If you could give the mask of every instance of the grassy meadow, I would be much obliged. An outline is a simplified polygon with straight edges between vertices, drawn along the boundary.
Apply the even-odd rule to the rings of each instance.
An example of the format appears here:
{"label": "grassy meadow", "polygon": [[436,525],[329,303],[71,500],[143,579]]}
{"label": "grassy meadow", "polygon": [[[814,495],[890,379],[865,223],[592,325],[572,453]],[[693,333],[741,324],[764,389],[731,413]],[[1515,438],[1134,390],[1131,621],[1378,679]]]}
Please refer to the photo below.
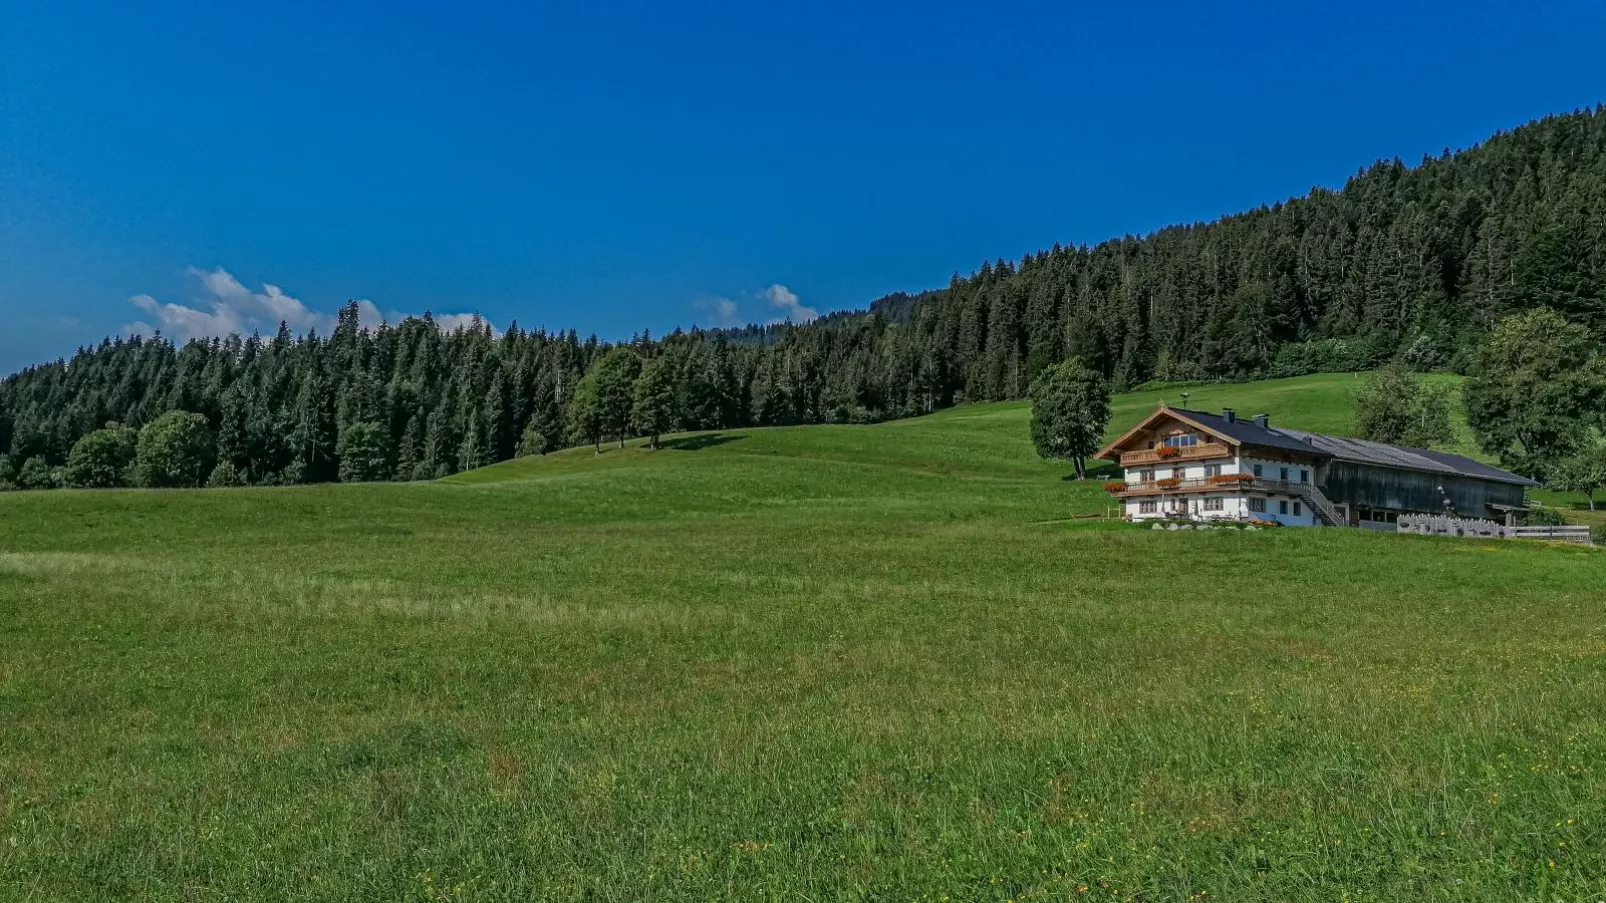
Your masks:
{"label": "grassy meadow", "polygon": [[[1583,548],[1390,536],[1338,529],[1163,533],[1089,517],[1111,507],[1099,486],[1031,453],[1025,404],[995,404],[873,426],[737,430],[675,439],[670,449],[581,450],[498,465],[437,483],[191,491],[62,491],[0,495],[0,900],[650,900],[1593,901],[1606,899],[1606,555]],[[1192,388],[1189,406],[1271,412],[1274,423],[1343,433],[1351,420],[1353,376]],[[1119,397],[1114,429],[1130,426],[1170,390]]]}

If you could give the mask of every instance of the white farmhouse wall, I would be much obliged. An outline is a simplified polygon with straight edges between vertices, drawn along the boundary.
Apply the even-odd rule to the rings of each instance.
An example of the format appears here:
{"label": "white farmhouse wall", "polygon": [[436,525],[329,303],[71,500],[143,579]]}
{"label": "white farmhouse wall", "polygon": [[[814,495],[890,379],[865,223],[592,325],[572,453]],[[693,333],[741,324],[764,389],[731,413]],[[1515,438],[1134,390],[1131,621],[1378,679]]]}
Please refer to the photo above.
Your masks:
{"label": "white farmhouse wall", "polygon": [[1242,456],[1237,459],[1237,472],[1254,474],[1254,466],[1259,465],[1262,471],[1260,477],[1267,480],[1276,481],[1282,480],[1282,470],[1287,469],[1287,482],[1300,483],[1302,471],[1306,478],[1303,482],[1314,483],[1316,479],[1316,470],[1313,464],[1299,464]]}
{"label": "white farmhouse wall", "polygon": [[[1315,526],[1317,522],[1307,503],[1293,495],[1228,492],[1218,493],[1190,493],[1158,496],[1147,500],[1154,501],[1156,510],[1152,512],[1142,512],[1142,499],[1127,499],[1124,506],[1124,513],[1133,520],[1144,520],[1183,517],[1198,519],[1254,519],[1274,521],[1289,526]],[[1266,500],[1266,509],[1263,513],[1250,510],[1249,500],[1252,495]],[[1222,500],[1221,510],[1207,510],[1205,499],[1218,498]],[[1286,502],[1287,512],[1282,511]]]}
{"label": "white farmhouse wall", "polygon": [[[1134,521],[1184,517],[1198,519],[1256,519],[1273,521],[1290,526],[1315,526],[1318,522],[1308,504],[1296,493],[1254,492],[1229,489],[1219,492],[1182,493],[1124,500],[1125,515]],[[1185,481],[1201,481],[1208,478],[1207,471],[1222,474],[1253,474],[1255,465],[1260,465],[1262,480],[1283,481],[1283,468],[1287,468],[1287,482],[1295,484],[1301,483],[1302,470],[1307,484],[1314,485],[1317,470],[1313,464],[1300,464],[1243,456],[1228,458],[1147,465],[1125,468],[1124,479],[1129,485],[1143,482],[1146,474],[1152,480],[1179,478]],[[1265,499],[1265,511],[1250,511],[1249,497]],[[1219,498],[1222,502],[1221,510],[1205,510],[1206,499]],[[1144,500],[1154,502],[1154,512],[1141,511]]]}

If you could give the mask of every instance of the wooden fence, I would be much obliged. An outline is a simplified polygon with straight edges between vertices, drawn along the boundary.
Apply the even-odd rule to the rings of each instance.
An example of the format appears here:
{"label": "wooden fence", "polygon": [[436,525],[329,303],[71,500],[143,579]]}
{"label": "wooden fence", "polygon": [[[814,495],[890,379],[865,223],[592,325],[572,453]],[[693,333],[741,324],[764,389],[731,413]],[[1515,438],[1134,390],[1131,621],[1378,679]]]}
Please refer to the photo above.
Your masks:
{"label": "wooden fence", "polygon": [[1531,539],[1542,539],[1593,544],[1589,525],[1556,525],[1554,526],[1519,526],[1510,528],[1514,534],[1514,538]]}
{"label": "wooden fence", "polygon": [[1593,545],[1589,527],[1585,525],[1535,526],[1507,526],[1491,520],[1429,515],[1402,515],[1398,518],[1397,532],[1407,534],[1505,539],[1532,539],[1573,542]]}

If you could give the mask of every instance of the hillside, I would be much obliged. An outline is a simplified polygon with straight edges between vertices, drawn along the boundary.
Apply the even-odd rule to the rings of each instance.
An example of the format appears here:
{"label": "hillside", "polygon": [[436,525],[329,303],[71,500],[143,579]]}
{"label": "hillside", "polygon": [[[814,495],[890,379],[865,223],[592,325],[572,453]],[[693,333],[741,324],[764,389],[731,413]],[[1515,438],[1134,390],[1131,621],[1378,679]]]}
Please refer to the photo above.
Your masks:
{"label": "hillside", "polygon": [[[0,896],[36,899],[784,899],[1441,900],[1592,899],[1606,890],[1606,642],[1598,610],[1606,558],[1586,549],[1385,536],[1341,529],[1169,534],[1073,517],[1105,505],[1096,481],[1078,484],[1030,452],[1023,405],[997,403],[875,425],[751,428],[680,437],[668,449],[581,450],[506,463],[430,483],[176,491],[29,492],[0,495],[0,722],[0,861]],[[1353,376],[1192,388],[1191,405],[1261,411],[1294,427],[1343,431]],[[1159,392],[1119,398],[1116,426],[1135,420]]]}
{"label": "hillside", "polygon": [[[1180,224],[1146,236],[1026,253],[1018,262],[994,261],[936,291],[886,296],[865,312],[829,315],[807,324],[638,336],[615,345],[569,332],[510,328],[494,338],[484,326],[444,334],[427,318],[365,330],[353,304],[330,336],[229,336],[177,347],[163,340],[111,341],[0,381],[0,484],[55,485],[76,441],[111,420],[138,427],[173,409],[202,414],[215,436],[213,485],[269,485],[379,479],[432,479],[510,458],[521,445],[551,450],[571,444],[582,417],[572,399],[611,350],[624,349],[670,384],[669,428],[688,431],[822,423],[863,423],[924,414],[960,403],[1023,398],[1032,377],[1050,364],[1076,356],[1123,388],[1152,380],[1216,380],[1362,370],[1395,361],[1417,370],[1466,372],[1485,333],[1505,315],[1544,306],[1606,338],[1606,217],[1606,111],[1596,109],[1543,118],[1462,151],[1413,164],[1381,160],[1343,184],[1201,224]],[[614,413],[611,433],[637,431],[626,410]],[[356,458],[381,464],[342,476],[341,464]],[[341,450],[356,435],[364,455]],[[1311,173],[1312,180],[1335,181],[1343,174]]]}

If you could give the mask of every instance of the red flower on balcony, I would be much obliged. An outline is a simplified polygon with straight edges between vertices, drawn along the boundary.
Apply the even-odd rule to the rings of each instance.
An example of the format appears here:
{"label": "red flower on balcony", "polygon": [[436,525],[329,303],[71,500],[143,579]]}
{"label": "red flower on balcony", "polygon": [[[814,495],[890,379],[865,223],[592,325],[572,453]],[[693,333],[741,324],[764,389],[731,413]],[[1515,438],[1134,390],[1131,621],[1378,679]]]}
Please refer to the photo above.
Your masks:
{"label": "red flower on balcony", "polygon": [[1155,454],[1162,459],[1167,459],[1177,457],[1180,453],[1180,449],[1173,446],[1161,446],[1155,449]]}
{"label": "red flower on balcony", "polygon": [[1254,480],[1253,476],[1249,474],[1219,474],[1211,477],[1212,484],[1227,486],[1246,486],[1252,484]]}
{"label": "red flower on balcony", "polygon": [[1127,490],[1127,484],[1123,481],[1110,481],[1104,483],[1102,489],[1108,493],[1118,493]]}
{"label": "red flower on balcony", "polygon": [[1155,484],[1160,488],[1165,489],[1175,488],[1181,485],[1182,481],[1181,477],[1171,477],[1157,480]]}

